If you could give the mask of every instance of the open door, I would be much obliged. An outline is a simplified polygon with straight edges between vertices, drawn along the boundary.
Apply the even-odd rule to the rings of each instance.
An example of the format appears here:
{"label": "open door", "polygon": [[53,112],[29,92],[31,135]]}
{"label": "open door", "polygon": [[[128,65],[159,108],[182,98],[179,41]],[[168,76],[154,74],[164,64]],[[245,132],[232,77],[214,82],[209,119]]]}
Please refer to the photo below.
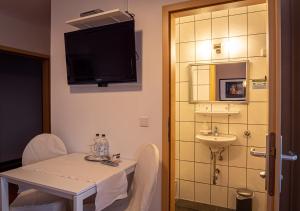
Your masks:
{"label": "open door", "polygon": [[274,0],[269,0],[269,61],[270,80],[269,105],[269,132],[266,137],[267,147],[266,152],[258,152],[253,149],[251,155],[258,157],[266,157],[266,172],[261,172],[261,177],[265,177],[266,181],[266,188],[268,196],[268,210],[281,211],[285,211],[298,210],[296,204],[298,203],[292,198],[296,196],[293,190],[293,179],[296,175],[295,166],[294,167],[294,176],[293,178],[292,163],[298,159],[297,155],[293,152],[295,145],[295,133],[296,127],[294,119],[295,114],[294,109],[297,102],[295,93],[296,89],[295,84],[295,55],[292,46],[294,46],[293,39],[297,31],[295,25],[296,20],[293,11],[298,7],[292,6],[294,1]]}
{"label": "open door", "polygon": [[[291,4],[300,4],[295,0],[288,1],[282,0],[267,0],[268,6],[268,50],[269,76],[268,80],[269,84],[269,106],[268,133],[266,137],[267,146],[265,151],[253,149],[249,152],[253,156],[266,158],[266,171],[261,171],[260,176],[265,179],[267,195],[267,211],[286,211],[299,210],[300,202],[293,200],[293,196],[297,196],[297,190],[300,190],[300,182],[293,184],[292,165],[298,164],[296,154],[300,155],[300,150],[296,151],[293,147],[293,140],[297,140],[297,133],[300,129],[300,124],[295,124],[299,118],[292,116],[297,114],[300,104],[300,100],[293,100],[298,94],[300,84],[296,78],[300,73],[296,72],[298,66],[291,62],[300,62],[300,59],[293,56],[294,51],[299,51],[297,47],[299,34],[296,25],[298,21],[295,21],[298,7]],[[164,89],[163,96],[163,190],[163,210],[175,210],[176,181],[174,169],[176,152],[175,154],[176,136],[175,129],[176,109],[174,100],[176,95],[175,87],[176,77],[176,66],[174,61],[177,55],[174,49],[176,41],[173,34],[177,31],[172,28],[179,11],[184,16],[190,15],[199,12],[194,8],[203,8],[215,5],[222,9],[227,8],[230,2],[231,6],[250,4],[248,0],[234,2],[226,0],[199,0],[197,1],[190,1],[164,6],[163,11],[163,67],[164,71],[163,80],[163,85]],[[291,14],[287,9],[291,9],[296,10]],[[300,144],[294,141],[294,146],[298,145],[300,149]],[[291,40],[291,34],[286,33],[295,33]],[[294,174],[296,179],[300,175]],[[256,0],[250,3],[259,3]],[[293,25],[294,29],[290,29]]]}

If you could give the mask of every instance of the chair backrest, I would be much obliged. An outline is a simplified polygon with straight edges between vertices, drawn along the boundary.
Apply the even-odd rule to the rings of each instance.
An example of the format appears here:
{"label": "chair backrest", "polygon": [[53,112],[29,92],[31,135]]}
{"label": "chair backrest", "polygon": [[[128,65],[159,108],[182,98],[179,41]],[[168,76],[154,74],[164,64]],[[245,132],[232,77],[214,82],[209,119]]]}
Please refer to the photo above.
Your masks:
{"label": "chair backrest", "polygon": [[58,156],[67,154],[67,151],[65,146],[61,139],[56,136],[52,134],[42,134],[35,136],[26,146],[22,156],[22,164],[25,165],[31,164],[40,161],[56,157]]}
{"label": "chair backrest", "polygon": [[157,147],[153,144],[152,144],[145,147],[145,148],[141,153],[138,159],[137,165],[135,169],[134,177],[132,187],[132,197],[126,210],[129,211],[147,211],[149,210],[154,193],[157,182],[158,171],[159,167],[159,151]]}

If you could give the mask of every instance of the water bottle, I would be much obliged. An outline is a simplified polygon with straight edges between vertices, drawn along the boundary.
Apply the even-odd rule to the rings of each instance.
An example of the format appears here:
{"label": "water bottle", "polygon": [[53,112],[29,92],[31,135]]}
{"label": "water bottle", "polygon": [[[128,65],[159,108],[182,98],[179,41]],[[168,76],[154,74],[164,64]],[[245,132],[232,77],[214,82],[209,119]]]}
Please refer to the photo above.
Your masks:
{"label": "water bottle", "polygon": [[103,134],[102,133],[101,142],[103,146],[103,156],[107,157],[108,159],[109,155],[109,143],[107,139],[105,134]]}
{"label": "water bottle", "polygon": [[94,148],[95,154],[98,158],[99,157],[101,153],[101,145],[100,140],[101,142],[100,137],[101,136],[97,133],[94,139],[95,145],[94,143]]}

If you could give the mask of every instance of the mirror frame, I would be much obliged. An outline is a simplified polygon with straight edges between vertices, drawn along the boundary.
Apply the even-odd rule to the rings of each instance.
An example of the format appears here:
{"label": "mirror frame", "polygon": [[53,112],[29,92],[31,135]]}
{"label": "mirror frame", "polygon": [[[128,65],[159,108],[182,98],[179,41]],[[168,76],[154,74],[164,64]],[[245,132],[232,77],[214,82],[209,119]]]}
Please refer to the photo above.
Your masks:
{"label": "mirror frame", "polygon": [[[193,104],[204,103],[221,103],[240,104],[248,104],[249,100],[249,95],[250,83],[251,79],[248,77],[250,76],[249,71],[250,70],[249,65],[249,60],[241,60],[239,61],[218,62],[200,63],[192,63],[188,65],[187,69],[189,72],[189,103]],[[193,85],[191,84],[192,82],[192,66],[208,65],[227,64],[234,64],[237,63],[246,63],[246,100],[242,101],[214,101],[206,100],[208,101],[202,100],[204,101],[193,100]]]}

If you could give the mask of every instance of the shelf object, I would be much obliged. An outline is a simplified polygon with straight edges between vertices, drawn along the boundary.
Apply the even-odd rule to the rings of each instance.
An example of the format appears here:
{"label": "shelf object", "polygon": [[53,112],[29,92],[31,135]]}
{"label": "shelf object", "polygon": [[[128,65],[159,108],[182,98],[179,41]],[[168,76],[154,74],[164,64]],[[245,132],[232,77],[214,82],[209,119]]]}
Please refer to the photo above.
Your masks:
{"label": "shelf object", "polygon": [[233,111],[225,111],[227,110],[223,111],[198,111],[200,110],[194,112],[197,114],[208,115],[233,115],[241,113],[237,110]]}
{"label": "shelf object", "polygon": [[107,11],[78,18],[67,21],[65,23],[73,26],[79,29],[85,29],[90,28],[117,23],[132,20],[132,17],[128,14],[124,12],[119,9],[115,9],[113,10]]}

